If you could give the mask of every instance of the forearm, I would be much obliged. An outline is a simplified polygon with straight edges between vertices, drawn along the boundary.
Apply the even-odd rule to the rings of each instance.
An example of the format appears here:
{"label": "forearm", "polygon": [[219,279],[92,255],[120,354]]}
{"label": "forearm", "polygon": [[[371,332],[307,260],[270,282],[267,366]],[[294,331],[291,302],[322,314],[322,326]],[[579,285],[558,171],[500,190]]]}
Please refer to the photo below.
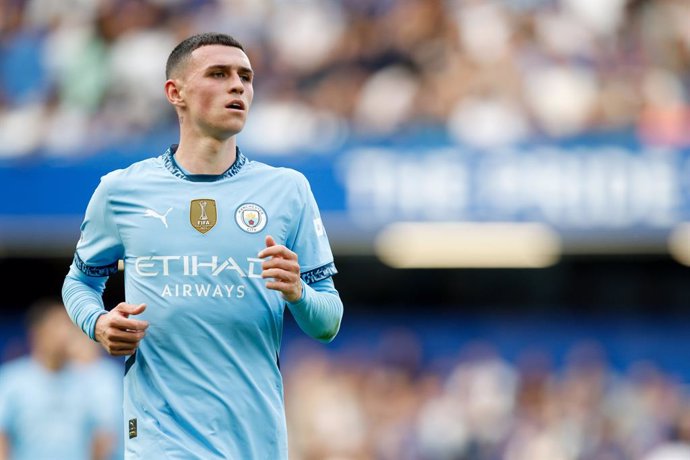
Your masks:
{"label": "forearm", "polygon": [[329,278],[310,285],[303,283],[304,294],[301,299],[294,303],[287,302],[288,307],[300,328],[309,336],[323,342],[330,342],[337,334],[339,330],[343,313],[343,303],[334,287],[332,279]]}
{"label": "forearm", "polygon": [[111,435],[107,433],[103,432],[98,432],[94,437],[92,445],[92,454],[91,456],[92,460],[106,460],[111,457],[114,441]]}
{"label": "forearm", "polygon": [[94,330],[97,318],[106,313],[103,303],[102,294],[108,277],[89,277],[80,272],[73,266],[70,270],[65,279],[62,290],[62,297],[68,313],[73,322],[79,327],[92,339],[94,339]]}
{"label": "forearm", "polygon": [[9,460],[10,450],[9,442],[7,437],[5,433],[0,431],[0,460]]}

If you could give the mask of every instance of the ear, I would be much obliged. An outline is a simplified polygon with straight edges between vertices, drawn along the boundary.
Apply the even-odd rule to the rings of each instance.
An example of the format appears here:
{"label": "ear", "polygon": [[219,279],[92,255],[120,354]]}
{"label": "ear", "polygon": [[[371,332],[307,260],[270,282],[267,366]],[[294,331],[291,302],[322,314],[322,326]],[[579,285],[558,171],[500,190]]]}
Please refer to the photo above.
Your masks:
{"label": "ear", "polygon": [[186,105],[184,101],[183,94],[182,83],[178,80],[170,79],[165,82],[164,88],[166,96],[168,100],[173,106],[178,107],[183,107]]}

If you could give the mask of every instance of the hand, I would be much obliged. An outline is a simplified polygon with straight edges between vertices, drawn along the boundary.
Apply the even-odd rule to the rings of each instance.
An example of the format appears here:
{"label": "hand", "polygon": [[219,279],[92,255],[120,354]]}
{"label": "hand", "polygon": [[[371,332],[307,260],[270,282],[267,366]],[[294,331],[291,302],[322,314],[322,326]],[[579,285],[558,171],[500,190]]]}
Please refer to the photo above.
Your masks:
{"label": "hand", "polygon": [[300,268],[297,254],[293,252],[283,245],[277,245],[274,239],[270,235],[265,238],[266,248],[259,252],[258,257],[263,259],[270,257],[270,259],[264,261],[262,265],[262,278],[272,278],[274,281],[267,281],[266,288],[281,292],[284,298],[290,302],[296,302],[301,298],[303,289],[300,276]]}
{"label": "hand", "polygon": [[99,317],[96,323],[94,335],[96,339],[105,349],[111,356],[121,356],[130,355],[134,353],[143,337],[148,326],[148,322],[129,318],[130,315],[136,315],[141,313],[146,309],[146,304],[133,305],[122,302],[106,314]]}

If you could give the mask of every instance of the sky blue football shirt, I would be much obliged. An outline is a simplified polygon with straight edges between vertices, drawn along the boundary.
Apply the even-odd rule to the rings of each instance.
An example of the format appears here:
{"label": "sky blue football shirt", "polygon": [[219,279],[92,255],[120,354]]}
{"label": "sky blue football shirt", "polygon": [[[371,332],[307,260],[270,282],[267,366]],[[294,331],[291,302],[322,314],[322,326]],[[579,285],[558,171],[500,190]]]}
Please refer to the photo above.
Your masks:
{"label": "sky blue football shirt", "polygon": [[[150,324],[136,354],[128,359],[124,387],[125,446],[126,458],[188,459],[287,459],[287,444],[282,381],[278,366],[285,302],[279,292],[266,289],[258,254],[265,246],[266,234],[297,253],[304,283],[332,283],[330,277],[336,273],[329,242],[307,179],[298,172],[249,160],[237,149],[237,160],[224,174],[216,176],[188,175],[175,163],[173,146],[160,157],[145,160],[104,176],[88,205],[71,272],[88,284],[89,278],[102,279],[116,271],[118,259],[124,259],[126,303],[147,303],[147,309],[139,317]],[[69,296],[68,313],[93,338],[93,327],[100,311],[69,308],[78,302]]]}
{"label": "sky blue football shirt", "polygon": [[10,446],[10,460],[90,460],[92,445],[96,430],[110,429],[110,425],[103,425],[99,407],[94,400],[98,389],[89,386],[84,373],[77,367],[69,365],[56,372],[50,371],[30,357],[23,357],[7,363],[0,367],[0,431],[7,436]]}

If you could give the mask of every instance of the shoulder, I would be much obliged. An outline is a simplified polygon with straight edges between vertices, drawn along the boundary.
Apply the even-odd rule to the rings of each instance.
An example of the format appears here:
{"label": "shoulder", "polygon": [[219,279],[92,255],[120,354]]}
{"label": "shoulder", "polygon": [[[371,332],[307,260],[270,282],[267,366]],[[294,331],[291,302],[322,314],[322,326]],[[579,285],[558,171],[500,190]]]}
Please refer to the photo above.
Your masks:
{"label": "shoulder", "polygon": [[24,381],[29,373],[30,374],[35,370],[35,366],[32,360],[28,357],[20,357],[7,362],[0,366],[0,384],[5,385],[11,384],[14,382]]}
{"label": "shoulder", "polygon": [[294,169],[287,167],[278,167],[269,165],[260,161],[250,160],[247,168],[247,172],[273,181],[279,181],[284,183],[287,185],[291,185],[300,190],[305,190],[309,188],[309,184],[308,180],[304,174]]}
{"label": "shoulder", "polygon": [[101,181],[114,182],[131,179],[137,179],[152,172],[160,169],[162,162],[161,157],[156,157],[154,158],[150,158],[135,162],[124,168],[113,170],[101,177]]}
{"label": "shoulder", "polygon": [[150,174],[160,170],[162,162],[159,156],[155,158],[150,158],[133,163],[126,168],[116,169],[109,172],[101,177],[99,187],[109,190],[117,189],[119,187],[127,186],[127,184],[134,183],[150,176]]}

